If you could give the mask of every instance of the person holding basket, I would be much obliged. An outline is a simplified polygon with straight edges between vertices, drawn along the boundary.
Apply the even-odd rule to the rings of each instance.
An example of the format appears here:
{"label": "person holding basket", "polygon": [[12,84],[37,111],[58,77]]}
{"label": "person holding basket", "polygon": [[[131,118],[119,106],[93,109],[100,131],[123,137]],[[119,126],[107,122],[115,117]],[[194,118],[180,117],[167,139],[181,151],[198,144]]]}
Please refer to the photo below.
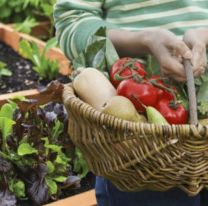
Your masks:
{"label": "person holding basket", "polygon": [[[174,79],[182,82],[186,80],[184,67],[182,62],[185,58],[191,60],[194,77],[204,73],[207,63],[206,49],[208,45],[208,0],[109,0],[57,0],[54,10],[54,14],[56,33],[61,48],[69,59],[76,58],[80,52],[84,50],[87,44],[89,38],[99,27],[103,26],[107,28],[107,34],[114,45],[120,57],[130,56],[133,57],[141,57],[147,54],[154,56],[160,66],[160,72],[165,75]],[[137,192],[122,192],[117,189],[107,180],[101,177],[97,177],[96,182],[96,195],[99,206],[193,206],[208,205],[208,193],[202,191],[207,195],[199,195],[191,197],[181,190],[175,188],[165,192],[150,191],[148,190]]]}

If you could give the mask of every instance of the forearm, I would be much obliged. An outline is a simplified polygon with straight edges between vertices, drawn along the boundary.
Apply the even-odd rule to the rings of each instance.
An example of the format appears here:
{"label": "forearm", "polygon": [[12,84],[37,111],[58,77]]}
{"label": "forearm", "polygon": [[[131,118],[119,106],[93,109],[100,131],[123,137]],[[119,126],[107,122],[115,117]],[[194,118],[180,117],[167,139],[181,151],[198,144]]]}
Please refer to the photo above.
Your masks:
{"label": "forearm", "polygon": [[114,45],[120,57],[128,56],[135,57],[141,56],[151,52],[149,50],[147,41],[148,41],[149,32],[147,31],[131,32],[131,31],[115,29],[109,29],[107,33],[108,36]]}

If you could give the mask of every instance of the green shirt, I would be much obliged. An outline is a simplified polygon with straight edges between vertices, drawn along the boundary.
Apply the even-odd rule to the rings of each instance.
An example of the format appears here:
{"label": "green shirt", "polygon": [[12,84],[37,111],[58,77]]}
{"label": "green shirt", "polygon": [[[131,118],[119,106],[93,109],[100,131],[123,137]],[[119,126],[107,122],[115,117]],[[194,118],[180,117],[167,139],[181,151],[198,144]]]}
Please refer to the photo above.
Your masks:
{"label": "green shirt", "polygon": [[54,13],[55,25],[59,42],[61,48],[69,59],[76,57],[86,46],[89,36],[97,30],[101,26],[106,26],[109,28],[117,28],[135,31],[147,29],[160,28],[168,29],[181,37],[187,29],[198,27],[208,27],[208,0],[57,0],[57,3],[54,8]]}

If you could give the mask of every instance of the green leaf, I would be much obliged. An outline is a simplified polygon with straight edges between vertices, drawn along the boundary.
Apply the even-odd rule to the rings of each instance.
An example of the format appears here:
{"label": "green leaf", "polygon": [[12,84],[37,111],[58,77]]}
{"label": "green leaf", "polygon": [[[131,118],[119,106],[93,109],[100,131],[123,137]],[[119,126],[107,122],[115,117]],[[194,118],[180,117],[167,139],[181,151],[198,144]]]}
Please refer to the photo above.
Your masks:
{"label": "green leaf", "polygon": [[13,107],[15,106],[9,103],[7,103],[3,105],[0,110],[0,117],[7,117],[7,118],[12,120],[13,119],[13,115],[16,108],[17,107]]}
{"label": "green leaf", "polygon": [[63,148],[61,146],[49,144],[50,145],[46,145],[45,147],[52,150],[53,152],[57,152],[57,153],[61,152],[61,148]]}
{"label": "green leaf", "polygon": [[64,124],[58,120],[56,120],[55,123],[54,127],[52,129],[52,137],[53,139],[57,139],[61,133],[62,133],[64,128]]}
{"label": "green leaf", "polygon": [[4,117],[0,117],[0,131],[2,134],[4,140],[6,141],[7,137],[12,133],[12,128],[15,123],[16,122],[10,119],[11,118]]}
{"label": "green leaf", "polygon": [[47,51],[52,48],[57,46],[58,44],[57,38],[55,37],[50,39],[46,42],[46,47],[45,45],[44,49],[42,53],[42,56],[45,56]]}
{"label": "green leaf", "polygon": [[83,155],[82,154],[81,152],[77,147],[75,153],[76,156],[74,162],[74,171],[78,173],[81,178],[85,177],[89,171],[88,167]]}
{"label": "green leaf", "polygon": [[19,43],[19,47],[18,50],[21,56],[23,56],[23,57],[28,59],[32,61],[33,59],[33,50],[29,41],[23,40],[22,39]]}
{"label": "green leaf", "polygon": [[22,156],[27,155],[34,154],[38,154],[38,150],[37,150],[34,148],[28,143],[24,143],[20,144],[17,151],[18,155]]}
{"label": "green leaf", "polygon": [[111,66],[119,57],[113,45],[110,40],[106,37],[106,28],[101,27],[94,35],[92,35],[85,50],[80,53],[77,58],[76,58],[72,60],[73,66],[74,69],[78,69],[80,67],[93,67],[103,72],[108,72]]}
{"label": "green leaf", "polygon": [[11,76],[12,74],[12,73],[9,69],[8,67],[7,69],[7,64],[1,61],[0,62],[0,77],[3,76]]}
{"label": "green leaf", "polygon": [[[90,45],[87,48],[85,54],[86,62],[88,67],[92,67],[93,65],[93,61],[95,57],[100,50],[104,50],[105,52],[105,44],[106,40],[105,39],[98,41],[94,42]],[[103,54],[104,56],[104,51]],[[98,67],[97,69],[99,69]]]}
{"label": "green leaf", "polygon": [[54,59],[50,60],[52,59],[47,58],[46,53],[49,49],[53,47],[57,44],[57,40],[54,38],[53,38],[48,41],[41,54],[40,53],[39,49],[36,43],[32,42],[29,42],[24,40],[20,42],[19,46],[19,50],[20,54],[32,61],[34,65],[33,68],[34,71],[38,74],[40,79],[47,79],[51,80],[55,79],[55,78],[59,72],[59,67],[58,60]]}
{"label": "green leaf", "polygon": [[46,137],[41,139],[44,141],[45,141],[44,146],[47,150],[48,149],[52,150],[52,151],[57,153],[61,153],[61,151],[62,147],[57,145],[51,144],[49,142],[48,138]]}
{"label": "green leaf", "polygon": [[64,169],[66,169],[68,164],[70,160],[70,158],[69,158],[62,152],[58,154],[54,162],[59,165],[57,166],[60,167],[60,165],[64,166]]}
{"label": "green leaf", "polygon": [[10,191],[14,193],[18,198],[22,198],[25,197],[25,185],[23,181],[14,179],[15,180],[10,181],[9,183],[9,187]]}
{"label": "green leaf", "polygon": [[20,95],[15,95],[17,96],[14,96],[10,99],[13,100],[26,101],[28,99],[24,96]]}
{"label": "green leaf", "polygon": [[46,162],[47,166],[49,175],[50,174],[54,172],[55,168],[54,164],[50,161],[48,161]]}
{"label": "green leaf", "polygon": [[201,102],[208,101],[208,81],[203,82],[200,86],[197,94],[197,98],[198,102]]}
{"label": "green leaf", "polygon": [[53,180],[57,181],[55,182],[60,182],[61,183],[65,181],[66,181],[67,177],[63,176],[56,176],[58,177],[53,177]]}
{"label": "green leaf", "polygon": [[105,59],[105,51],[106,50],[102,49],[98,51],[96,55],[95,55],[93,60],[92,62],[92,66],[93,68],[97,68],[102,71],[106,70],[105,69],[105,64],[106,66]]}
{"label": "green leaf", "polygon": [[4,68],[8,65],[7,64],[1,61],[0,62],[0,69],[3,68]]}
{"label": "green leaf", "polygon": [[51,195],[56,194],[58,189],[57,184],[52,178],[48,177],[45,178],[46,182],[46,183],[49,189]]}
{"label": "green leaf", "polygon": [[16,23],[15,25],[15,29],[16,31],[25,33],[30,34],[32,30],[32,28],[36,26],[37,24],[38,26],[38,22],[34,19],[36,18],[28,17],[27,17],[24,21],[20,23]]}
{"label": "green leaf", "polygon": [[119,59],[118,53],[116,52],[115,48],[112,43],[108,38],[106,41],[106,53],[105,51],[106,55],[107,67],[108,68],[107,71],[109,71],[112,65],[115,61]]}
{"label": "green leaf", "polygon": [[12,74],[12,72],[10,70],[6,68],[2,68],[1,70],[0,68],[0,76],[11,76]]}

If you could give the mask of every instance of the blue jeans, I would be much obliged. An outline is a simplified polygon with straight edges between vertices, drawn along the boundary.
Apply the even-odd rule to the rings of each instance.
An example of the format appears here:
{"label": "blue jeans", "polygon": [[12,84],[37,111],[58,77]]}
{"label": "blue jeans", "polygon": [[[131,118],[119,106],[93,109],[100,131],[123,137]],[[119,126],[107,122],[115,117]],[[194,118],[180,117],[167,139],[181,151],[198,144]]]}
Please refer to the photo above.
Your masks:
{"label": "blue jeans", "polygon": [[174,189],[164,192],[158,192],[146,190],[147,191],[135,192],[122,192],[120,191],[107,180],[101,177],[96,177],[96,186],[95,184],[97,203],[98,201],[98,206],[208,206],[208,192],[203,190],[202,194],[192,197],[190,197],[180,189]]}

